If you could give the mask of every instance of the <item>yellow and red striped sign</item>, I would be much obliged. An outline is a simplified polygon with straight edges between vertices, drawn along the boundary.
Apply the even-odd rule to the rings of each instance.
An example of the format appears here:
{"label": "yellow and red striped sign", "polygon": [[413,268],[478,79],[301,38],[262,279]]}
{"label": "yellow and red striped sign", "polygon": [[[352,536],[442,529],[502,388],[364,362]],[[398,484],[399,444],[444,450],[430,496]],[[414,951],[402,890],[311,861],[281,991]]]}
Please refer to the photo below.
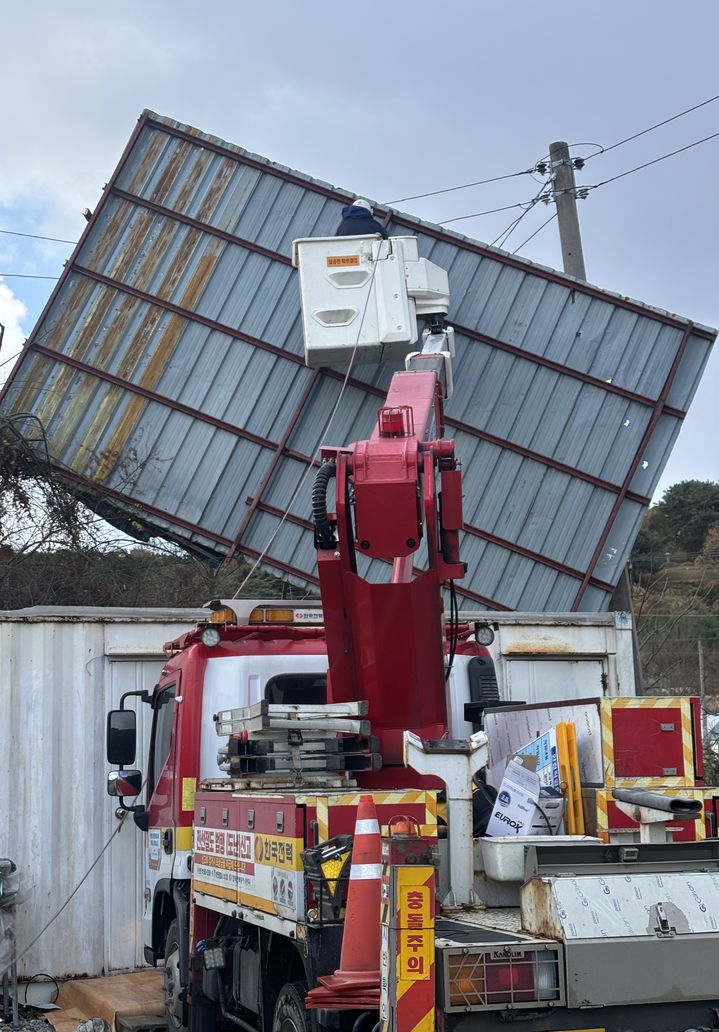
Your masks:
{"label": "yellow and red striped sign", "polygon": [[[424,823],[420,823],[419,834],[426,837],[435,837],[437,833],[437,804],[435,792],[420,790],[407,790],[405,791],[372,791],[371,794],[376,807],[391,805],[397,807],[399,812],[408,805],[419,805],[424,807]],[[319,841],[327,841],[330,837],[330,824],[329,809],[339,806],[357,808],[362,793],[340,793],[324,795],[297,796],[297,803],[316,807]],[[388,833],[388,826],[384,823],[381,827],[381,834],[386,837]]]}
{"label": "yellow and red striped sign", "polygon": [[432,866],[394,865],[385,864],[383,876],[381,997],[380,1008],[381,1032],[433,1032],[435,1020],[434,910],[435,870]]}

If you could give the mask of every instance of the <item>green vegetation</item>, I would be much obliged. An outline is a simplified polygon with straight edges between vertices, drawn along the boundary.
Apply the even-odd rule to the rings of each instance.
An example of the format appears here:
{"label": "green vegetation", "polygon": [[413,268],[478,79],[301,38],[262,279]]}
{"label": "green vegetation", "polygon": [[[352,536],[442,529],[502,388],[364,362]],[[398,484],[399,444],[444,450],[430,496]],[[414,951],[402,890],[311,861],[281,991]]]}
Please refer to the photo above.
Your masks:
{"label": "green vegetation", "polygon": [[659,695],[704,695],[707,713],[719,713],[719,483],[704,481],[684,481],[670,487],[659,503],[648,511],[631,556],[634,604],[645,693]]}
{"label": "green vegetation", "polygon": [[[233,597],[247,577],[251,567],[243,560],[228,560],[215,570],[198,559],[179,552],[131,546],[104,550],[78,550],[60,549],[49,553],[41,551],[15,554],[0,553],[0,609],[18,609],[34,606],[85,606],[198,608],[211,599]],[[240,592],[241,597],[268,598],[303,598],[308,594],[305,590],[281,581],[262,571],[254,571]]]}
{"label": "green vegetation", "polygon": [[[668,547],[682,553],[699,553],[704,550],[707,536],[712,529],[719,527],[719,482],[689,480],[680,482],[668,488],[657,506],[658,513],[652,517],[655,523],[654,530],[663,537]],[[657,524],[663,527],[663,535]]]}

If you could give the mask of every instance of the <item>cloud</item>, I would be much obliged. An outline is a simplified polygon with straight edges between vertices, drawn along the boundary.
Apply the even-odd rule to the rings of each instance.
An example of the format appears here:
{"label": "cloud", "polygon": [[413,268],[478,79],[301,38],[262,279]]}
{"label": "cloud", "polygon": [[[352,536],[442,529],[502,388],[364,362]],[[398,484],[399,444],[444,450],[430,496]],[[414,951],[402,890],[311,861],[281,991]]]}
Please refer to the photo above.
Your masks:
{"label": "cloud", "polygon": [[4,382],[12,365],[12,361],[19,352],[27,334],[24,330],[22,324],[27,315],[27,309],[23,302],[15,296],[12,290],[4,281],[0,280],[0,323],[4,328],[0,353],[0,384]]}
{"label": "cloud", "polygon": [[[81,211],[94,208],[143,109],[148,108],[379,202],[526,169],[546,154],[549,141],[565,138],[585,158],[717,93],[714,74],[719,5],[658,0],[574,5],[571,18],[557,19],[536,3],[488,4],[459,0],[439,7],[430,0],[371,0],[360,9],[344,9],[329,0],[214,1],[200,9],[190,0],[128,0],[111,8],[90,0],[36,0],[5,6],[0,86],[5,101],[0,108],[0,228],[77,240],[85,226]],[[589,281],[712,325],[717,323],[714,175],[719,139],[594,190],[579,207]],[[596,185],[713,132],[719,101],[588,161],[577,182]],[[716,477],[712,400],[719,388],[719,348],[668,469],[677,480],[689,470]],[[539,187],[528,176],[398,206],[434,222],[528,200]],[[0,237],[0,274],[58,276],[69,246]],[[3,288],[3,302],[24,300],[30,316],[5,316],[8,327],[0,361],[6,359],[12,334],[20,342],[47,298],[52,281],[24,277]],[[454,224],[453,228],[485,242],[501,237],[516,213],[507,211]],[[562,266],[556,221],[521,249],[523,255],[544,265]],[[506,246],[518,247],[550,214],[541,204],[528,215]]]}

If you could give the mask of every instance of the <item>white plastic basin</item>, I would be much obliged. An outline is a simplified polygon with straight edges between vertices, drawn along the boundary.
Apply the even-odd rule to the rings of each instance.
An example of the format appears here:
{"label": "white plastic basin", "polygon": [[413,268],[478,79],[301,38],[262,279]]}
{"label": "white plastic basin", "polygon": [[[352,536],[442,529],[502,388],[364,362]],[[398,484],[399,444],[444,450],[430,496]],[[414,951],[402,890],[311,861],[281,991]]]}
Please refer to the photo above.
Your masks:
{"label": "white plastic basin", "polygon": [[535,835],[537,836],[505,836],[485,837],[481,839],[482,860],[486,876],[493,880],[501,882],[520,882],[524,881],[525,862],[528,846],[533,845],[550,844],[554,845],[601,844],[602,840],[596,837],[563,835],[550,836]]}

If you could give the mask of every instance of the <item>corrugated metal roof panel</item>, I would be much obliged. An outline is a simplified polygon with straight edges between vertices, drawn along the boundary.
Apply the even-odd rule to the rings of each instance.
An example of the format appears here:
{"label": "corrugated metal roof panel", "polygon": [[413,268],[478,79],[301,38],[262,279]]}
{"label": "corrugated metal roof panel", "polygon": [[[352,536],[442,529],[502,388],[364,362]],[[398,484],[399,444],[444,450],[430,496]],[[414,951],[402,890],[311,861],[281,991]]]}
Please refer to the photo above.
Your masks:
{"label": "corrugated metal roof panel", "polygon": [[[53,464],[83,491],[143,518],[167,536],[219,556],[236,550],[285,575],[314,584],[315,560],[309,525],[310,478],[302,479],[320,443],[342,444],[369,436],[392,369],[357,365],[343,388],[344,372],[305,369],[298,294],[289,254],[293,238],[332,234],[350,194],[146,111],[8,383],[0,405],[2,415],[31,414],[43,421]],[[460,590],[468,600],[497,608],[549,610],[605,608],[701,375],[715,332],[396,212],[388,212],[390,232],[417,234],[420,253],[449,271],[457,349],[454,396],[446,410],[464,469],[465,519],[463,554],[471,569]],[[386,579],[388,566],[369,563],[371,576]],[[324,427],[342,395],[330,432]]]}

